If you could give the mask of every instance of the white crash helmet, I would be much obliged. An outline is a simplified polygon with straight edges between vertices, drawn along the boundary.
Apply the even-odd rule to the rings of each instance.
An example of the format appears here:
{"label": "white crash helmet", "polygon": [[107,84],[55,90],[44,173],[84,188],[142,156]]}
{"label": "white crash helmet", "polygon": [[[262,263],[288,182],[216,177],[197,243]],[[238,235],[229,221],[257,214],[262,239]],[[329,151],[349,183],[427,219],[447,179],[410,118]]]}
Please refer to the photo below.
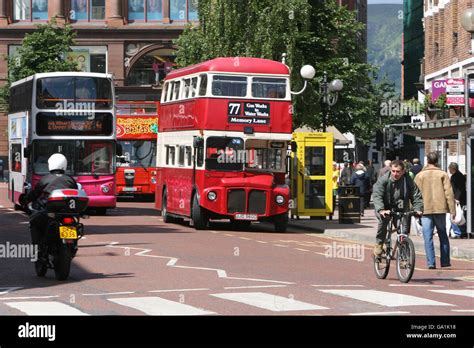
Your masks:
{"label": "white crash helmet", "polygon": [[49,171],[58,170],[60,170],[65,171],[67,167],[67,161],[66,157],[63,154],[58,153],[52,154],[48,160],[48,167]]}

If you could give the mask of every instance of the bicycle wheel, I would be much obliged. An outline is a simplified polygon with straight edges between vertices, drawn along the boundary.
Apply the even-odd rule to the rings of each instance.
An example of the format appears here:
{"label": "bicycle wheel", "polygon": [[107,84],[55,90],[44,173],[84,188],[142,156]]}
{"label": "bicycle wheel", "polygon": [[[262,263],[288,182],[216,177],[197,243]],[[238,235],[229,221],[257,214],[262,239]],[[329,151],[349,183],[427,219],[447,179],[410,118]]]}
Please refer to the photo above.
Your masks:
{"label": "bicycle wheel", "polygon": [[375,274],[378,279],[385,279],[387,276],[389,272],[390,266],[390,256],[388,251],[388,247],[386,243],[384,243],[382,255],[378,257],[374,255],[373,257]]}
{"label": "bicycle wheel", "polygon": [[406,239],[401,243],[399,243],[396,262],[397,270],[397,275],[400,281],[404,283],[409,282],[412,277],[415,267],[415,250],[414,245],[410,238],[406,237]]}

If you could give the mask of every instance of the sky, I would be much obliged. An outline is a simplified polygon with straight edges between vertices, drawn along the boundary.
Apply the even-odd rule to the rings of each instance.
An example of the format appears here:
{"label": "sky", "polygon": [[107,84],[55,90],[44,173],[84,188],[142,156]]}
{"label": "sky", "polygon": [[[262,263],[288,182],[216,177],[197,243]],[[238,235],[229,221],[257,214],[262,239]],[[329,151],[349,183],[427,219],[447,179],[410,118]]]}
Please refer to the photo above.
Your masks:
{"label": "sky", "polygon": [[403,0],[368,0],[368,4],[370,5],[371,4],[403,4]]}

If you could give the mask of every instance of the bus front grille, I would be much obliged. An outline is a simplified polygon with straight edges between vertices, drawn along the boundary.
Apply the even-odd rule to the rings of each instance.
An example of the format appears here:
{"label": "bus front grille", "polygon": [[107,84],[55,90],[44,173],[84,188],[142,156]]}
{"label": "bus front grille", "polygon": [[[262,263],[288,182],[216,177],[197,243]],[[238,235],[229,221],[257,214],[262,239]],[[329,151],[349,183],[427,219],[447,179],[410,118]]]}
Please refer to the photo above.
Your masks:
{"label": "bus front grille", "polygon": [[249,213],[260,214],[265,214],[266,210],[266,193],[265,191],[257,190],[252,190],[249,194],[249,206],[248,211]]}
{"label": "bus front grille", "polygon": [[241,213],[245,212],[246,204],[246,199],[245,190],[241,189],[234,189],[228,191],[227,200],[227,209],[228,213]]}

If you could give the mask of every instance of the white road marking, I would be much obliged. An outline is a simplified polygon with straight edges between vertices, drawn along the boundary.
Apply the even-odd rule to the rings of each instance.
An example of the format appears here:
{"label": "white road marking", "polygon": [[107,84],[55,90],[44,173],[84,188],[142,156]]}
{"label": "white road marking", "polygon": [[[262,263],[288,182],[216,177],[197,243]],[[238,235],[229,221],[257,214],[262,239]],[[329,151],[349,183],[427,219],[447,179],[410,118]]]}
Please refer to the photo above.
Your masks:
{"label": "white road marking", "polygon": [[385,315],[404,314],[408,314],[411,312],[401,311],[395,311],[393,312],[374,312],[356,313],[351,313],[348,315],[357,316],[362,316],[369,315],[367,316],[378,315]]}
{"label": "white road marking", "polygon": [[233,301],[268,310],[275,312],[290,311],[317,310],[323,310],[328,308],[315,305],[295,300],[290,298],[279,296],[258,292],[249,292],[247,293],[232,293],[210,294],[212,296],[227,300]]}
{"label": "white road marking", "polygon": [[0,300],[20,300],[37,299],[43,299],[58,298],[59,296],[57,295],[55,296],[33,296],[15,297],[0,297]]}
{"label": "white road marking", "polygon": [[204,291],[211,290],[208,288],[196,288],[194,289],[172,289],[156,290],[148,291],[148,292],[153,293],[157,293],[174,292],[181,292],[198,291]]}
{"label": "white road marking", "polygon": [[81,294],[84,296],[100,296],[117,295],[129,294],[133,294],[136,292],[117,292],[113,293],[107,293],[91,294]]}
{"label": "white road marking", "polygon": [[279,247],[290,247],[288,245],[274,244],[273,243],[274,246]]}
{"label": "white road marking", "polygon": [[8,293],[22,288],[23,287],[0,287],[0,295],[3,295]]}
{"label": "white road marking", "polygon": [[149,315],[203,315],[216,314],[216,313],[208,311],[195,307],[178,302],[172,301],[158,297],[136,297],[134,298],[123,298],[107,299],[110,301],[126,307],[130,307]]}
{"label": "white road marking", "polygon": [[364,287],[364,285],[312,285],[310,286],[317,287]]}
{"label": "white road marking", "polygon": [[469,313],[474,312],[474,310],[450,310],[453,312],[464,312]]}
{"label": "white road marking", "polygon": [[286,287],[286,285],[264,285],[260,286],[256,285],[258,286],[249,286],[231,287],[225,287],[223,288],[227,290],[230,289],[243,289],[260,288],[273,288],[282,287]]}
{"label": "white road marking", "polygon": [[464,296],[469,297],[474,299],[474,290],[429,290],[432,292],[447,294],[451,295]]}
{"label": "white road marking", "polygon": [[296,248],[295,249],[295,250],[304,251],[304,252],[308,252],[310,251],[306,249]]}
{"label": "white road marking", "polygon": [[417,306],[454,306],[454,305],[436,301],[414,296],[396,293],[373,290],[318,290],[320,291],[331,294],[345,297],[371,303],[388,307]]}
{"label": "white road marking", "polygon": [[[283,284],[295,284],[288,282],[281,281],[262,279],[247,278],[229,277],[225,270],[219,269],[202,267],[182,266],[177,265],[179,259],[174,257],[155,255],[149,255],[148,253],[152,251],[151,249],[137,248],[136,247],[118,246],[119,242],[107,242],[106,247],[115,248],[119,248],[124,249],[129,251],[134,249],[137,250],[142,250],[133,255],[140,256],[156,258],[169,259],[169,260],[166,266],[178,268],[198,270],[212,271],[216,272],[219,278],[243,280],[262,282],[267,282]],[[105,242],[96,242],[96,244],[102,244]]]}
{"label": "white road marking", "polygon": [[389,286],[394,287],[445,287],[442,285],[435,285],[417,284],[389,284]]}
{"label": "white road marking", "polygon": [[264,244],[268,244],[268,242],[262,241],[255,241],[258,243]]}
{"label": "white road marking", "polygon": [[239,237],[240,239],[247,240],[253,240],[251,238],[243,237]]}
{"label": "white road marking", "polygon": [[6,208],[2,205],[0,205],[0,208]]}
{"label": "white road marking", "polygon": [[77,309],[73,307],[60,302],[52,301],[26,301],[22,302],[10,302],[4,303],[11,307],[19,310],[24,313],[28,315],[89,315],[86,313],[82,312]]}

